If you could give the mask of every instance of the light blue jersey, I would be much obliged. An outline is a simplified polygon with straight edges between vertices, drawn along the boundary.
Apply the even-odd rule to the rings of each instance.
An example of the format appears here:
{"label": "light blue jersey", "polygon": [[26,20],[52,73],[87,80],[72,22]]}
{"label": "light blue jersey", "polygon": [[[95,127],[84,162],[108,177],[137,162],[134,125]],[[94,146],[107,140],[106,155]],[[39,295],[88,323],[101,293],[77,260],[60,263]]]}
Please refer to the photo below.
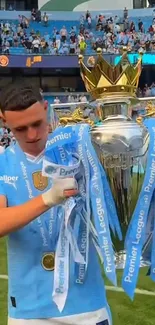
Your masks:
{"label": "light blue jersey", "polygon": [[[90,239],[89,263],[86,278],[84,284],[76,284],[74,276],[74,264],[70,259],[70,279],[68,296],[65,307],[60,314],[56,305],[52,300],[53,282],[54,271],[45,271],[41,263],[44,251],[39,224],[37,219],[21,229],[9,235],[8,240],[8,270],[9,282],[8,305],[9,317],[20,319],[35,319],[61,317],[95,311],[101,308],[106,307],[110,316],[109,308],[107,304],[105,290],[99,262],[96,251]],[[0,195],[5,195],[8,203],[8,207],[16,206],[25,203],[33,196],[30,189],[30,184],[35,197],[47,190],[51,185],[49,179],[41,178],[42,164],[42,159],[39,158],[34,161],[31,161],[25,158],[24,162],[26,170],[24,175],[24,166],[22,166],[23,170],[23,178],[21,172],[21,158],[18,145],[6,149],[5,153],[0,156]],[[54,252],[59,232],[59,217],[55,214],[53,225],[52,250]],[[47,229],[50,224],[51,209],[40,217],[40,220],[45,223]]]}

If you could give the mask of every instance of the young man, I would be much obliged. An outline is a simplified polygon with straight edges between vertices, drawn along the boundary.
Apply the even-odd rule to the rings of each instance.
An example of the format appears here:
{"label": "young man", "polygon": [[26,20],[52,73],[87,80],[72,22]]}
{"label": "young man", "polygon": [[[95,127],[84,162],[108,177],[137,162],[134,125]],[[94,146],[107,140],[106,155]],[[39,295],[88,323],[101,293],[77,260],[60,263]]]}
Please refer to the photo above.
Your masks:
{"label": "young man", "polygon": [[[94,246],[90,243],[90,249],[89,264],[86,279],[83,285],[76,284],[74,280],[74,272],[70,274],[70,284],[66,304],[61,314],[56,305],[52,300],[54,265],[54,254],[59,232],[59,219],[57,215],[54,216],[53,230],[50,242],[54,245],[45,249],[43,231],[46,228],[48,235],[50,236],[49,226],[50,222],[52,207],[61,203],[65,198],[77,194],[77,184],[74,178],[59,179],[55,181],[52,187],[49,180],[41,175],[43,154],[48,135],[47,104],[42,97],[39,90],[22,83],[13,83],[1,93],[0,102],[1,109],[8,126],[17,140],[17,144],[6,149],[5,153],[0,156],[0,177],[5,180],[0,182],[0,237],[8,235],[8,269],[9,283],[8,306],[9,316],[8,321],[8,325],[54,325],[59,324],[86,325],[111,325],[111,318],[108,304],[107,304],[104,286],[97,254]],[[46,267],[46,262],[50,264],[52,256],[53,268],[49,271]]]}

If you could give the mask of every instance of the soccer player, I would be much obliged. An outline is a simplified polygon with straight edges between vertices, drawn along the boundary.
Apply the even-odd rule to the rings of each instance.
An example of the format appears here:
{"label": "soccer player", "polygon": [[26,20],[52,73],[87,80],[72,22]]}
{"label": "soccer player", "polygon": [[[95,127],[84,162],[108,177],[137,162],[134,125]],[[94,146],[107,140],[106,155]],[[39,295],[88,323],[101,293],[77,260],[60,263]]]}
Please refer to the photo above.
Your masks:
{"label": "soccer player", "polygon": [[[78,194],[77,184],[74,178],[58,179],[50,186],[50,180],[41,174],[43,157],[45,145],[48,137],[50,137],[47,118],[47,104],[43,99],[39,89],[33,87],[22,82],[16,82],[7,87],[2,92],[0,98],[0,105],[5,121],[17,140],[16,144],[7,148],[0,158],[0,237],[8,235],[8,272],[9,282],[8,305],[8,325],[61,325],[65,324],[80,325],[111,325],[111,317],[109,307],[107,303],[103,280],[101,274],[100,265],[96,251],[92,243],[90,243],[89,262],[86,278],[84,284],[79,284],[75,283],[74,274],[70,273],[70,280],[68,296],[64,309],[61,313],[52,299],[54,266],[54,253],[59,231],[59,218],[55,214],[52,229],[52,235],[51,242],[55,243],[52,253],[46,254],[46,239],[43,233],[45,225],[48,233],[51,215],[52,207],[58,205],[68,197]],[[48,267],[52,262],[52,266],[49,271]]]}

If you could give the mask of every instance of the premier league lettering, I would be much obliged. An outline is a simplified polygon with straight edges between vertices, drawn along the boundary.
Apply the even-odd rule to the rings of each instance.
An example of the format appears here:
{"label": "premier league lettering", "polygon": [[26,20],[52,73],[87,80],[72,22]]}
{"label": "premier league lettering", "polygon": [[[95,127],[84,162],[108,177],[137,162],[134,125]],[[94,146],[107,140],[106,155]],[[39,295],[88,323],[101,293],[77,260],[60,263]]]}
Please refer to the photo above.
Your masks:
{"label": "premier league lettering", "polygon": [[[76,175],[79,171],[80,161],[78,155],[73,154],[72,158],[74,162],[74,165],[68,166],[63,166],[57,165],[45,157],[44,161],[43,162],[43,168],[42,172],[44,176],[55,178],[61,178],[59,177],[65,178],[63,177],[68,177]],[[67,161],[63,152],[63,158],[60,156],[62,158],[61,160],[62,164],[64,162],[66,163]]]}
{"label": "premier league lettering", "polygon": [[[145,188],[144,190],[146,193],[150,192],[152,188],[154,183],[155,173],[155,160],[153,157],[150,170],[150,176],[148,184]],[[152,157],[155,156],[155,154],[151,154]],[[147,199],[147,196],[146,197]]]}
{"label": "premier league lettering", "polygon": [[62,133],[61,131],[61,133],[57,135],[51,139],[47,141],[46,145],[46,149],[47,148],[53,144],[56,143],[61,140],[65,140],[71,138],[71,133]]}
{"label": "premier league lettering", "polygon": [[90,206],[90,196],[89,191],[90,175],[90,171],[88,162],[86,154],[85,146],[83,140],[84,138],[85,140],[85,133],[89,128],[88,126],[84,125],[80,125],[78,132],[78,144],[77,148],[79,157],[81,161],[81,174],[82,176],[78,183],[79,187],[78,186],[83,202],[83,209],[80,215],[80,221],[79,234],[78,243],[80,252],[84,259],[85,263],[80,264],[76,264],[75,271],[76,277],[77,275],[76,282],[77,283],[83,283],[85,278],[86,273],[88,264],[89,248],[89,242],[90,220],[90,213],[91,215]]}
{"label": "premier league lettering", "polygon": [[29,179],[27,173],[26,165],[25,165],[23,161],[20,162],[20,163],[23,175],[26,185],[26,186],[28,190],[30,200],[31,199],[34,197],[33,194]]}
{"label": "premier league lettering", "polygon": [[55,221],[55,217],[54,213],[55,209],[52,208],[51,210],[49,224],[49,233],[50,237],[52,237],[53,231],[53,226]]}
{"label": "premier league lettering", "polygon": [[75,168],[70,170],[66,170],[65,168],[60,168],[60,176],[64,177],[67,176],[65,177],[69,176],[74,175],[78,172],[79,168]]}
{"label": "premier league lettering", "polygon": [[69,242],[67,234],[67,230],[65,226],[65,221],[63,216],[61,225],[60,230],[59,238],[58,240],[55,259],[55,265],[54,280],[53,299],[58,307],[60,313],[63,309],[66,301],[68,291],[69,281]]}
{"label": "premier league lettering", "polygon": [[80,264],[79,268],[78,277],[76,280],[76,283],[79,284],[83,284],[83,280],[85,276],[85,265],[84,264]]}
{"label": "premier league lettering", "polygon": [[60,156],[63,164],[64,163],[66,162],[66,154],[63,147],[58,147],[59,153],[60,151]]}
{"label": "premier league lettering", "polygon": [[132,283],[131,282],[131,280],[134,274],[136,263],[137,251],[137,247],[133,246],[132,247],[131,255],[129,256],[130,262],[129,270],[128,275],[127,274],[125,278],[124,281]]}
{"label": "premier league lettering", "polygon": [[106,233],[106,229],[104,221],[104,211],[102,207],[102,205],[101,198],[96,198],[97,212],[99,217],[100,225],[100,227],[103,229],[99,232],[102,233]]}

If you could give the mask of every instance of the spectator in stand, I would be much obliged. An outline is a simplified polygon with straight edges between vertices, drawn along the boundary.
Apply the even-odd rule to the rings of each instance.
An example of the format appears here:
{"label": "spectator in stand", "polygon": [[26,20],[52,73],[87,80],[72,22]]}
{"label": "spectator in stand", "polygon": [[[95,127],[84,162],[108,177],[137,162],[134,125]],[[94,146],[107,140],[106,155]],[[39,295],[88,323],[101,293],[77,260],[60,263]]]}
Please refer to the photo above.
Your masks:
{"label": "spectator in stand", "polygon": [[32,52],[32,41],[28,38],[26,38],[23,42],[23,46],[26,48],[27,52],[27,53],[31,54]]}
{"label": "spectator in stand", "polygon": [[31,12],[31,17],[32,21],[35,21],[36,19],[36,10],[33,8]]}
{"label": "spectator in stand", "polygon": [[124,18],[125,20],[128,16],[128,10],[125,6],[124,11]]}
{"label": "spectator in stand", "polygon": [[66,41],[67,37],[67,30],[65,26],[64,25],[60,31],[61,39],[62,42]]}
{"label": "spectator in stand", "polygon": [[53,55],[57,55],[58,54],[58,50],[56,46],[56,43],[52,43],[50,47],[50,54]]}
{"label": "spectator in stand", "polygon": [[6,54],[10,54],[10,43],[5,39],[4,38],[3,48],[3,52]]}
{"label": "spectator in stand", "polygon": [[135,30],[135,25],[133,21],[130,23],[130,32],[132,32],[132,34]]}
{"label": "spectator in stand", "polygon": [[70,43],[70,52],[68,53],[72,54],[75,54],[76,52],[76,43],[72,41]]}
{"label": "spectator in stand", "polygon": [[155,97],[155,83],[153,83],[151,87],[151,96]]}
{"label": "spectator in stand", "polygon": [[85,17],[88,24],[88,28],[91,28],[92,18],[91,20],[91,15],[89,11],[88,12],[87,10],[86,15]]}
{"label": "spectator in stand", "polygon": [[78,93],[74,98],[74,102],[79,102],[80,101]]}
{"label": "spectator in stand", "polygon": [[141,19],[139,19],[138,26],[139,31],[142,33],[143,33],[144,29],[143,23]]}
{"label": "spectator in stand", "polygon": [[85,15],[85,16],[86,22],[90,16],[91,19],[91,15],[89,11],[88,9]]}
{"label": "spectator in stand", "polygon": [[33,52],[36,54],[40,53],[39,52],[40,45],[40,41],[38,37],[36,36],[33,41],[32,44],[33,48]]}
{"label": "spectator in stand", "polygon": [[11,141],[10,137],[9,137],[7,132],[5,130],[3,137],[1,138],[1,142],[6,149],[11,143]]}
{"label": "spectator in stand", "polygon": [[42,38],[40,44],[41,51],[44,55],[45,54],[48,47],[48,43],[46,42],[44,38]]}
{"label": "spectator in stand", "polygon": [[77,37],[75,32],[73,29],[70,33],[70,41],[74,43],[77,41]]}
{"label": "spectator in stand", "polygon": [[43,19],[43,24],[46,28],[48,25],[48,16],[46,12],[44,12]]}
{"label": "spectator in stand", "polygon": [[81,54],[85,54],[85,53],[87,46],[86,42],[85,42],[84,38],[81,38],[81,40],[79,44],[80,52]]}
{"label": "spectator in stand", "polygon": [[59,31],[56,31],[55,40],[56,47],[59,51],[61,44],[61,37]]}
{"label": "spectator in stand", "polygon": [[2,154],[3,153],[5,149],[2,141],[0,139],[0,154]]}
{"label": "spectator in stand", "polygon": [[73,103],[74,102],[74,98],[73,94],[69,94],[68,99],[68,103]]}
{"label": "spectator in stand", "polygon": [[83,93],[80,97],[80,102],[87,102],[87,99],[85,95]]}
{"label": "spectator in stand", "polygon": [[57,97],[55,97],[54,102],[54,104],[60,104],[61,102],[59,98]]}
{"label": "spectator in stand", "polygon": [[88,17],[88,21],[87,19],[88,24],[88,28],[91,29],[91,26],[92,22],[91,17]]}
{"label": "spectator in stand", "polygon": [[36,16],[35,21],[39,23],[41,22],[41,11],[40,10],[36,10]]}

